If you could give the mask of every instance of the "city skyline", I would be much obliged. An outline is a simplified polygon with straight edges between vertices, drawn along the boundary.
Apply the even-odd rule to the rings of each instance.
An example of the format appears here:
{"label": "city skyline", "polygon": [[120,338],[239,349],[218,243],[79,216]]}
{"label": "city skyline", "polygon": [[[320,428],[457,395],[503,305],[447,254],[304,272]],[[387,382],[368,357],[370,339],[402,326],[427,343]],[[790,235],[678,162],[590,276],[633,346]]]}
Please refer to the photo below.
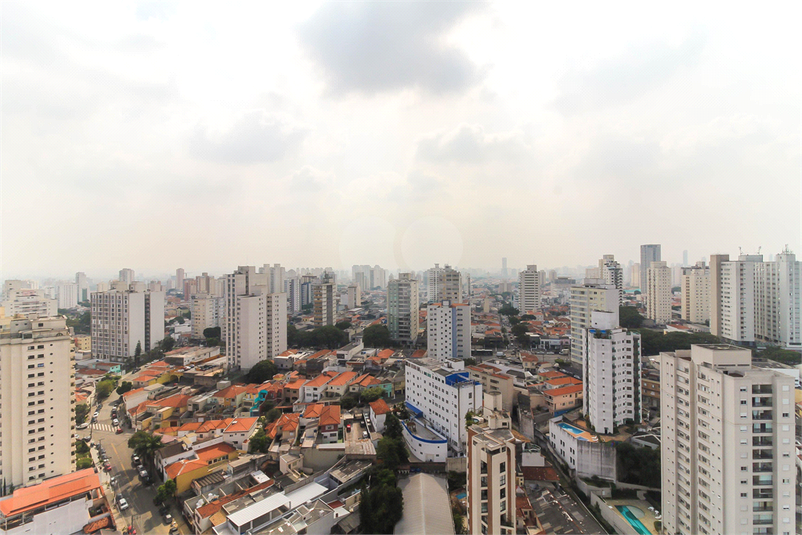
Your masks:
{"label": "city skyline", "polygon": [[[585,5],[579,18],[570,6],[523,6],[501,3],[384,3],[227,6],[225,12],[194,4],[100,4],[91,12],[66,5],[4,2],[2,278],[77,271],[106,273],[128,264],[140,270],[170,272],[177,267],[223,273],[237,266],[279,260],[285,265],[329,265],[342,269],[369,262],[393,269],[423,269],[436,263],[495,269],[503,255],[511,265],[579,265],[605,253],[633,260],[641,243],[660,243],[669,262],[689,249],[692,258],[723,252],[800,250],[799,113],[800,73],[786,66],[800,39],[782,12],[675,6],[670,12],[642,5],[624,15],[608,6]],[[598,249],[599,235],[615,246]],[[37,217],[30,218],[31,199],[35,199]]]}

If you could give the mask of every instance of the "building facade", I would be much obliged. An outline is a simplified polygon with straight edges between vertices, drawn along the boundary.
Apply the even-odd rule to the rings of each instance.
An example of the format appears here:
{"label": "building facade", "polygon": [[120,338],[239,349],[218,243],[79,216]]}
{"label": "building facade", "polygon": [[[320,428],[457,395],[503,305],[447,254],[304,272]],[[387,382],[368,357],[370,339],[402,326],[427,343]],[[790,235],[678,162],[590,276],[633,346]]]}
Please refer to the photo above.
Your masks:
{"label": "building facade", "polygon": [[409,273],[400,273],[397,279],[391,280],[388,284],[388,319],[387,324],[391,339],[399,342],[411,344],[417,340],[419,325],[419,304],[418,281]]}
{"label": "building facade", "polygon": [[671,270],[663,260],[658,262],[652,262],[646,273],[646,304],[647,312],[646,317],[658,324],[665,324],[670,322],[672,318],[671,305]]}
{"label": "building facade", "polygon": [[603,279],[586,279],[582,286],[572,286],[570,297],[570,317],[571,327],[570,336],[571,344],[570,353],[572,365],[582,366],[585,361],[583,338],[583,330],[591,326],[591,312],[596,311],[617,312],[619,305],[618,291],[613,285],[604,283]]}
{"label": "building facade", "polygon": [[336,320],[337,299],[336,292],[336,285],[328,279],[325,279],[312,285],[314,307],[313,305],[314,316],[313,323],[315,327],[320,327],[334,324]]}
{"label": "building facade", "polygon": [[466,303],[453,303],[448,301],[436,304],[430,304],[427,308],[426,324],[428,357],[442,361],[448,359],[460,359],[471,358],[471,307]]}
{"label": "building facade", "polygon": [[529,312],[535,312],[540,309],[541,299],[540,275],[536,265],[527,265],[527,269],[519,273],[519,304],[520,314],[525,314]]}
{"label": "building facade", "polygon": [[154,348],[164,337],[164,310],[165,296],[164,292],[151,292],[144,290],[138,284],[132,284],[129,289],[114,289],[103,292],[93,292],[90,297],[92,352],[93,356],[98,359],[119,361],[134,357],[138,344],[142,354]]}
{"label": "building facade", "polygon": [[710,320],[710,269],[706,266],[704,262],[700,261],[695,266],[683,268],[682,273],[681,289],[682,293],[682,318],[686,321],[701,324]]}
{"label": "building facade", "polygon": [[515,440],[510,429],[474,425],[469,428],[467,475],[466,480],[468,508],[467,520],[470,534],[516,534],[516,469]]}
{"label": "building facade", "polygon": [[[44,317],[56,316],[58,312],[58,300],[46,297],[43,290],[19,288],[13,287],[7,290],[5,300],[1,303],[8,317],[16,315]],[[5,281],[8,282],[17,282],[15,281]]]}
{"label": "building facade", "polygon": [[192,297],[191,306],[192,332],[192,337],[196,339],[202,339],[204,330],[208,328],[220,327],[222,331],[225,315],[225,298],[220,296],[215,296],[207,294],[199,294]]}
{"label": "building facade", "polygon": [[64,317],[30,318],[0,318],[0,411],[0,479],[8,485],[20,486],[33,484],[45,479],[70,473],[75,470],[73,435],[75,431],[75,363],[72,339]]}
{"label": "building facade", "polygon": [[640,250],[639,275],[638,286],[643,294],[645,294],[647,290],[646,282],[647,280],[647,271],[652,262],[657,262],[661,261],[661,244],[647,244],[645,245],[641,245]]}
{"label": "building facade", "polygon": [[751,351],[730,345],[694,345],[691,349],[661,354],[661,435],[662,511],[664,532],[679,534],[764,534],[791,535],[795,532],[796,482],[794,442],[794,378],[777,372],[751,367]]}

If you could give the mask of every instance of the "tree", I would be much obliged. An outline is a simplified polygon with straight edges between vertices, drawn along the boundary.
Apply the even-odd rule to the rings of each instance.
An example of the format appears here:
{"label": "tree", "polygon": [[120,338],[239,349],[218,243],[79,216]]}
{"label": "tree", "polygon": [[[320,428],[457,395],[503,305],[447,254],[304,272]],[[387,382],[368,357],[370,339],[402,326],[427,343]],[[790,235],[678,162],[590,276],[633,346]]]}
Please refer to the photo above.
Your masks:
{"label": "tree", "polygon": [[384,390],[377,386],[375,387],[371,387],[366,389],[361,392],[361,396],[362,400],[369,403],[375,401],[383,396]]}
{"label": "tree", "polygon": [[81,470],[85,469],[90,468],[93,466],[93,462],[91,458],[92,457],[82,457],[84,458],[77,459],[76,462],[76,470]]}
{"label": "tree", "polygon": [[408,462],[408,456],[403,439],[399,438],[392,438],[386,435],[378,442],[376,450],[377,454],[377,459],[382,462],[382,466],[390,470],[395,470],[399,465]]}
{"label": "tree", "polygon": [[391,412],[387,416],[385,422],[385,428],[383,432],[383,436],[388,437],[395,439],[402,439],[403,433],[402,426],[399,419]]}
{"label": "tree", "polygon": [[628,306],[619,306],[619,322],[622,328],[631,328],[636,329],[640,327],[644,319],[642,315],[638,313],[637,308]]}
{"label": "tree", "polygon": [[135,358],[137,358],[141,355],[142,351],[141,341],[139,340],[138,339],[137,344],[135,350]]}
{"label": "tree", "polygon": [[115,389],[116,383],[113,379],[106,379],[99,382],[96,388],[96,394],[98,400],[102,400],[109,396],[111,392]]}
{"label": "tree", "polygon": [[204,329],[203,334],[204,338],[208,339],[211,338],[215,338],[219,339],[221,336],[221,327],[211,327]]}
{"label": "tree", "polygon": [[328,349],[337,349],[348,343],[348,334],[334,326],[330,325],[325,326],[314,329],[311,334],[311,345],[318,347],[324,347]]}
{"label": "tree", "polygon": [[360,509],[361,533],[392,534],[395,525],[403,515],[403,493],[396,485],[396,478],[391,470],[382,469],[369,476],[370,487],[363,487],[361,494]]}
{"label": "tree", "polygon": [[76,423],[78,426],[84,423],[89,412],[89,407],[86,403],[76,405],[75,409]]}
{"label": "tree", "polygon": [[133,450],[136,455],[150,463],[152,463],[157,450],[164,446],[161,441],[161,437],[152,435],[153,434],[143,431],[136,431],[128,441],[128,447]]}
{"label": "tree", "polygon": [[116,391],[118,395],[122,395],[127,392],[131,390],[132,390],[133,386],[131,382],[125,381],[123,381],[120,386],[116,389]]}
{"label": "tree", "polygon": [[799,365],[802,360],[802,355],[797,351],[783,349],[778,347],[772,346],[763,350],[753,351],[753,356],[773,360],[782,363],[794,366]]}
{"label": "tree", "polygon": [[246,376],[246,380],[251,383],[262,383],[273,378],[273,377],[277,372],[277,368],[272,360],[262,360],[252,367]]}
{"label": "tree", "polygon": [[164,503],[170,499],[175,497],[175,495],[177,488],[175,481],[171,479],[167,479],[164,484],[163,484],[158,487],[156,496],[154,498],[154,502],[156,505],[160,505]]}
{"label": "tree", "polygon": [[259,429],[249,440],[249,453],[266,453],[268,450],[269,444],[267,440],[267,437],[263,429]]}
{"label": "tree", "polygon": [[163,352],[167,353],[173,349],[175,345],[175,340],[171,337],[169,336],[165,338],[160,342],[160,348]]}
{"label": "tree", "polygon": [[465,366],[475,366],[477,363],[476,359],[472,358],[465,358],[464,361]]}
{"label": "tree", "polygon": [[343,410],[350,410],[358,404],[358,399],[354,396],[350,394],[345,394],[347,395],[342,396],[340,400],[340,405]]}
{"label": "tree", "polygon": [[265,415],[265,420],[267,423],[271,423],[275,421],[280,418],[282,414],[281,410],[277,408],[270,409]]}
{"label": "tree", "polygon": [[648,356],[657,355],[661,352],[668,352],[675,351],[679,349],[690,349],[692,344],[703,344],[718,343],[718,338],[708,333],[695,333],[673,332],[664,334],[663,332],[646,329],[641,329],[639,332],[641,336],[642,352],[642,356]]}
{"label": "tree", "polygon": [[351,327],[351,325],[352,325],[350,321],[344,320],[346,321],[341,321],[335,324],[336,328],[344,331]]}
{"label": "tree", "polygon": [[519,310],[515,308],[508,304],[504,304],[499,310],[499,314],[505,315],[508,316],[516,316],[519,314]]}
{"label": "tree", "polygon": [[386,347],[392,345],[392,342],[388,328],[384,325],[376,324],[378,325],[372,325],[366,328],[363,332],[363,342],[365,347],[378,348]]}
{"label": "tree", "polygon": [[661,453],[659,449],[654,449],[646,447],[636,447],[628,443],[616,443],[617,460],[619,469],[619,480],[626,483],[642,485],[652,487],[659,486],[661,470],[660,467]]}

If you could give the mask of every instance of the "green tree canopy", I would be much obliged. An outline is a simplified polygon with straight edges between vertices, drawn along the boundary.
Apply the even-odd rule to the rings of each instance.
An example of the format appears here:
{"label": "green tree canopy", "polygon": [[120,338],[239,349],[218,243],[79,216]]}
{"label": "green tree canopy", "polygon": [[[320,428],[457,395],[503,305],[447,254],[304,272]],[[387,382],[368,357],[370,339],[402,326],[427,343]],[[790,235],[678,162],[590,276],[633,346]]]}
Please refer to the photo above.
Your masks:
{"label": "green tree canopy", "polygon": [[388,328],[384,325],[379,324],[375,325],[372,325],[366,328],[363,332],[363,342],[365,347],[378,348],[383,348],[392,345],[392,342]]}
{"label": "green tree canopy", "polygon": [[128,441],[128,447],[134,451],[134,453],[151,464],[157,450],[164,446],[161,441],[161,437],[152,434],[145,431],[136,431]]}
{"label": "green tree canopy", "polygon": [[272,360],[262,360],[252,367],[246,375],[246,380],[251,383],[262,383],[273,378],[273,377],[277,372],[277,368]]}
{"label": "green tree canopy", "polygon": [[131,390],[132,390],[133,386],[131,382],[127,381],[123,381],[120,385],[116,390],[117,394],[121,395]]}
{"label": "green tree canopy", "polygon": [[361,533],[392,534],[395,525],[403,515],[403,493],[396,485],[395,476],[390,470],[383,469],[370,476],[370,488],[362,488],[360,507]]}
{"label": "green tree canopy", "polygon": [[271,423],[275,421],[283,415],[281,410],[277,408],[273,408],[268,411],[265,415],[265,419],[266,423]]}
{"label": "green tree canopy", "polygon": [[619,322],[621,327],[626,328],[631,328],[635,329],[639,328],[642,324],[644,317],[638,312],[637,308],[629,306],[619,306]]}
{"label": "green tree canopy", "polygon": [[679,349],[690,349],[691,344],[703,344],[718,343],[719,341],[717,337],[708,333],[695,333],[671,332],[664,334],[663,332],[646,329],[640,330],[643,357],[657,355],[661,352],[668,352],[675,351]]}
{"label": "green tree canopy", "polygon": [[96,389],[97,399],[102,400],[108,397],[113,390],[115,389],[116,383],[113,379],[106,379],[98,382]]}
{"label": "green tree canopy", "polygon": [[267,453],[269,445],[267,437],[263,429],[259,429],[249,440],[249,453]]}
{"label": "green tree canopy", "polygon": [[660,467],[661,453],[659,449],[654,449],[646,447],[636,447],[628,443],[616,443],[619,480],[626,483],[642,485],[650,487],[655,487],[659,486],[661,471]]}
{"label": "green tree canopy", "polygon": [[799,351],[787,350],[777,347],[772,346],[765,349],[764,350],[754,351],[754,356],[772,360],[793,366],[798,365],[802,362],[802,355]]}
{"label": "green tree canopy", "polygon": [[340,404],[343,410],[350,410],[358,404],[358,399],[354,396],[350,394],[345,394],[347,395],[342,396],[340,400]]}
{"label": "green tree canopy", "polygon": [[375,386],[377,387],[371,387],[366,389],[361,392],[361,396],[362,400],[369,403],[375,401],[384,395],[384,391],[381,387]]}
{"label": "green tree canopy", "polygon": [[388,436],[385,436],[378,442],[376,450],[377,454],[377,459],[381,461],[383,467],[394,471],[399,465],[408,462],[408,456],[403,439],[399,438],[392,438]]}
{"label": "green tree canopy", "polygon": [[385,427],[383,432],[383,436],[388,437],[395,439],[402,439],[403,433],[402,426],[399,419],[391,411],[387,416],[385,422]]}
{"label": "green tree canopy", "polygon": [[156,496],[154,498],[154,504],[159,505],[166,502],[170,499],[174,498],[177,488],[176,483],[171,479],[167,479],[164,484],[163,484],[158,487]]}
{"label": "green tree canopy", "polygon": [[350,321],[344,320],[346,321],[341,321],[335,324],[335,327],[341,330],[345,330],[351,327],[351,325],[352,325]]}
{"label": "green tree canopy", "polygon": [[75,409],[76,423],[78,425],[83,424],[85,421],[90,409],[88,404],[83,403],[76,405]]}
{"label": "green tree canopy", "polygon": [[203,335],[205,339],[214,338],[221,338],[221,327],[210,327],[203,330]]}
{"label": "green tree canopy", "polygon": [[504,304],[499,310],[499,314],[510,316],[516,316],[519,314],[519,310],[508,304]]}
{"label": "green tree canopy", "polygon": [[348,343],[348,334],[332,325],[328,325],[314,329],[311,334],[311,345],[318,347],[330,349],[337,349]]}
{"label": "green tree canopy", "polygon": [[175,347],[175,341],[172,337],[168,336],[161,341],[159,345],[161,350],[166,353],[170,351]]}

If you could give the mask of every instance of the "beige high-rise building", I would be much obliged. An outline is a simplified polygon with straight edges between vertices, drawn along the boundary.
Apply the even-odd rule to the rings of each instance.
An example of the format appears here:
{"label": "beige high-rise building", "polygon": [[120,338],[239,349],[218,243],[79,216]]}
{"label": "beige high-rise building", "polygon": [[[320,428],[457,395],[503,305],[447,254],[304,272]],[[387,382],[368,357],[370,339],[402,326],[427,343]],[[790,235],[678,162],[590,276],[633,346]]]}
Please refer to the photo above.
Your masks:
{"label": "beige high-rise building", "polygon": [[164,337],[164,310],[165,296],[164,292],[152,292],[145,290],[144,284],[133,283],[127,290],[121,282],[116,288],[105,292],[92,292],[90,298],[92,353],[95,358],[120,361],[133,357],[139,344],[142,354],[154,348]]}
{"label": "beige high-rise building", "polygon": [[585,345],[583,341],[584,330],[591,326],[591,315],[593,311],[615,312],[617,318],[619,305],[619,292],[612,284],[607,284],[601,279],[586,279],[583,285],[571,287],[570,308],[571,329],[570,333],[571,345],[570,350],[571,362],[577,366],[582,366],[585,361]]}
{"label": "beige high-rise building", "polygon": [[75,470],[73,435],[75,431],[74,409],[75,405],[75,364],[72,337],[64,317],[36,318],[14,318],[0,318],[0,443],[0,479],[7,485],[30,485],[55,476],[67,474]]}
{"label": "beige high-rise building", "polygon": [[325,277],[319,282],[312,284],[313,302],[313,323],[315,327],[334,325],[336,320],[337,301],[336,286],[329,278]]}
{"label": "beige high-rise building", "polygon": [[225,304],[226,314],[223,332],[226,342],[226,352],[230,366],[248,370],[260,361],[274,357],[287,349],[287,298],[285,293],[269,293],[269,283],[268,274],[257,272],[255,266],[240,266],[237,271],[226,276],[226,287]]}
{"label": "beige high-rise building", "polygon": [[529,312],[535,312],[539,310],[541,306],[541,295],[540,276],[536,265],[527,265],[527,269],[519,273],[519,294],[518,301],[520,314],[525,314]]}
{"label": "beige high-rise building", "polygon": [[[13,287],[6,292],[6,298],[2,303],[6,315],[10,317],[16,315],[43,317],[49,317],[57,315],[58,311],[58,304],[57,300],[46,297],[43,290],[29,289],[17,289],[17,287]],[[21,282],[19,281],[5,281],[8,282]]]}
{"label": "beige high-rise building", "polygon": [[119,271],[119,280],[123,282],[128,285],[129,285],[135,281],[135,270],[128,268],[124,268]]}
{"label": "beige high-rise building", "polygon": [[750,350],[728,345],[705,344],[661,355],[661,456],[663,529],[665,533],[684,535],[697,534],[764,534],[791,535],[796,532],[796,462],[794,446],[794,378],[772,370],[752,367]]}
{"label": "beige high-rise building", "polygon": [[[515,439],[512,434],[509,417],[501,410],[499,393],[485,393],[482,423],[471,425],[468,429],[468,455],[466,484],[468,507],[468,532],[475,534],[516,534],[516,468]],[[496,411],[494,404],[498,404]]]}
{"label": "beige high-rise building", "polygon": [[225,315],[225,298],[206,294],[200,294],[193,296],[191,303],[192,335],[193,339],[202,339],[204,330],[208,328],[223,327]]}
{"label": "beige high-rise building", "polygon": [[652,262],[646,273],[646,297],[647,313],[646,317],[654,321],[659,324],[665,324],[670,322],[672,318],[671,307],[671,270],[667,265],[665,261]]}
{"label": "beige high-rise building", "polygon": [[463,289],[461,273],[447,264],[442,268],[436,263],[434,268],[430,268],[426,273],[427,277],[427,286],[426,299],[431,303],[438,303],[447,300],[453,303],[458,303],[463,302]]}
{"label": "beige high-rise building", "polygon": [[362,294],[360,286],[357,284],[352,284],[347,287],[347,299],[349,308],[357,308],[361,306],[362,302]]}
{"label": "beige high-rise building", "polygon": [[693,323],[704,323],[710,319],[710,269],[706,266],[704,262],[700,261],[693,267],[689,267],[683,268],[681,287],[682,295],[682,318],[686,321]]}
{"label": "beige high-rise building", "polygon": [[647,294],[647,271],[651,265],[652,262],[658,262],[662,260],[661,255],[661,244],[647,244],[640,247],[639,277],[640,289],[643,294]]}
{"label": "beige high-rise building", "polygon": [[388,329],[393,340],[405,343],[413,343],[417,340],[419,325],[419,296],[418,292],[419,282],[409,273],[400,273],[398,278],[388,282]]}

